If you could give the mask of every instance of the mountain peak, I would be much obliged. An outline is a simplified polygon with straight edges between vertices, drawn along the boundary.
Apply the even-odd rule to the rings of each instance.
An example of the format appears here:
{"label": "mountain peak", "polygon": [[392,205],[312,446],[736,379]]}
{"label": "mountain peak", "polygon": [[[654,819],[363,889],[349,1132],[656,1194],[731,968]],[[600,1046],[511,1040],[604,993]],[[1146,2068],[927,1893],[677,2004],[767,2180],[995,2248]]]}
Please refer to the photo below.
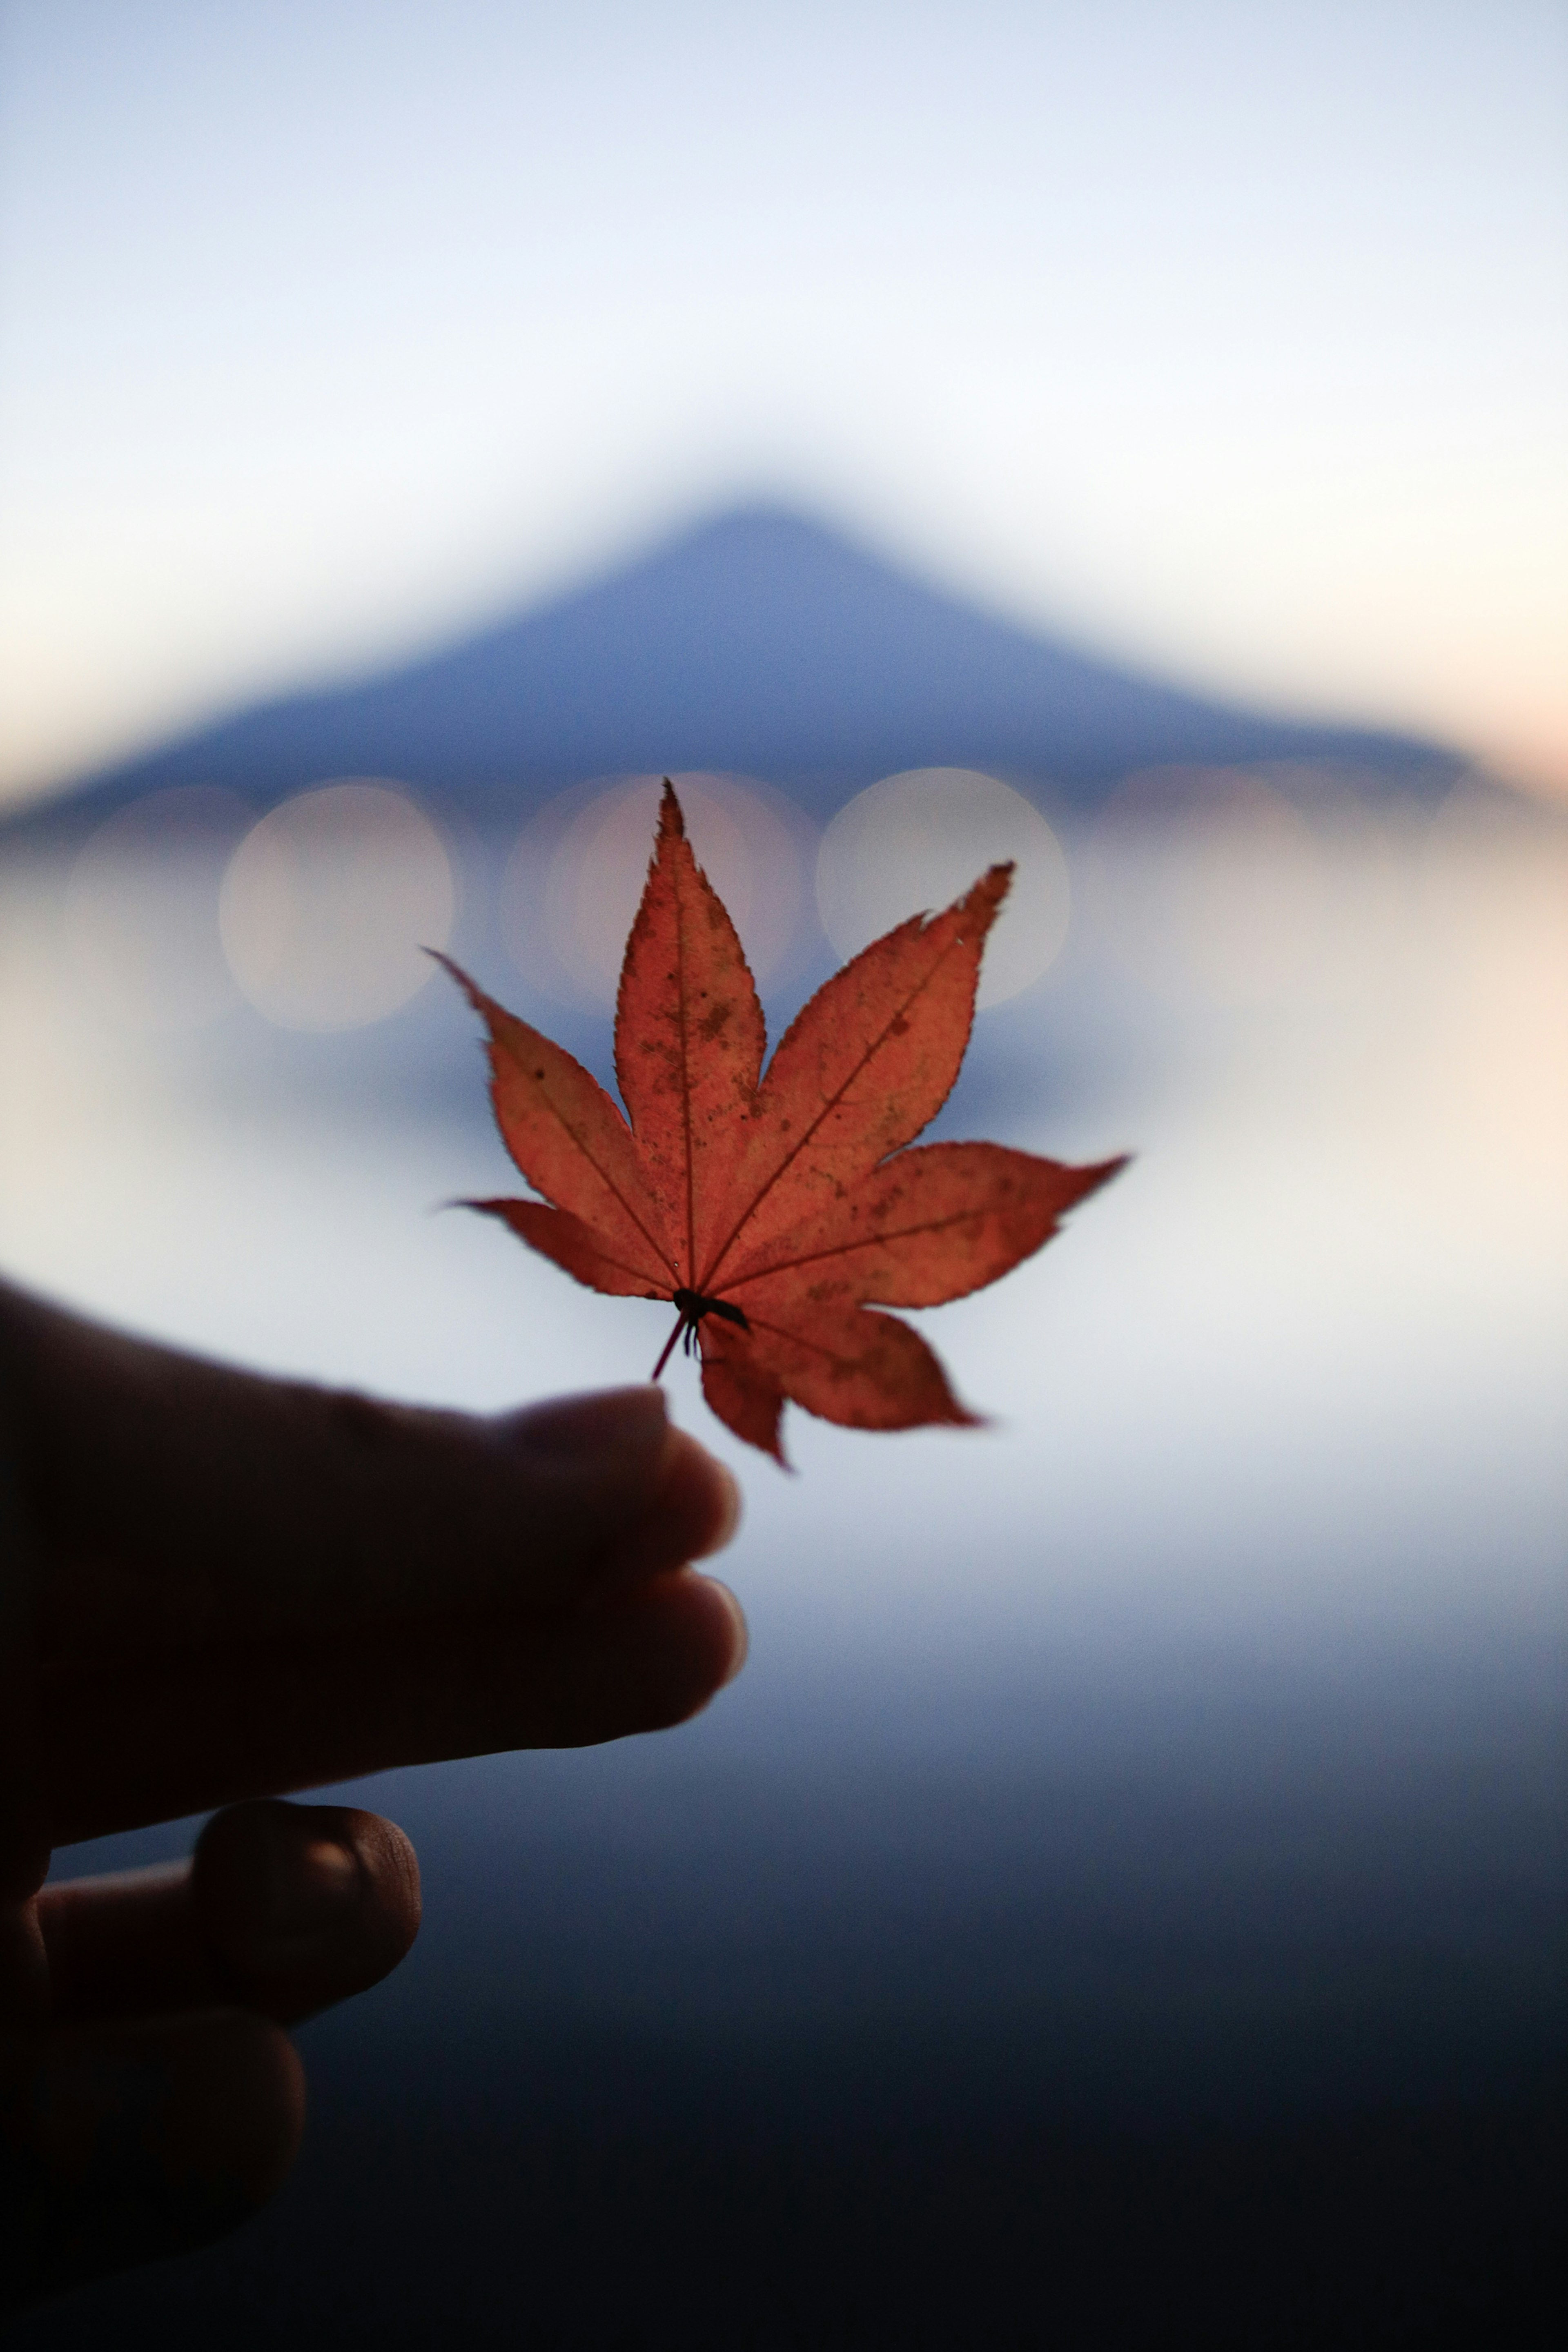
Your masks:
{"label": "mountain peak", "polygon": [[584,777],[626,772],[704,770],[760,774],[822,814],[876,777],[904,768],[945,764],[990,770],[1066,800],[1093,800],[1128,772],[1150,766],[1293,761],[1350,762],[1410,782],[1452,778],[1458,762],[1437,747],[1391,735],[1281,721],[1183,690],[997,618],[880,559],[823,523],[786,506],[750,502],[699,520],[598,580],[374,677],[255,706],[97,781],[93,797],[199,780],[271,798],[331,775],[377,774],[400,778],[426,793],[527,804]]}

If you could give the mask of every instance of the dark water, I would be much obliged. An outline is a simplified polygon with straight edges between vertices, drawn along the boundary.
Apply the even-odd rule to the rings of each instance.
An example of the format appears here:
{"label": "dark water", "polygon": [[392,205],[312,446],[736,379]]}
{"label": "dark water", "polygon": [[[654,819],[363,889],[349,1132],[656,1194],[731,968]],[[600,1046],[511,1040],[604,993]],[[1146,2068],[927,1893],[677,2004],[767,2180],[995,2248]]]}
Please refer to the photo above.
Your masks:
{"label": "dark water", "polygon": [[[1563,897],[1534,851],[1452,876],[1391,962],[1389,909],[1410,896],[1386,856],[1342,867],[1339,976],[1249,997],[1158,992],[1086,962],[983,1025],[957,1124],[1073,1157],[1137,1144],[1137,1165],[1025,1273],[925,1325],[994,1430],[876,1444],[802,1425],[795,1480],[745,1464],[748,1522],[725,1566],[752,1621],[752,1660],[708,1716],[676,1734],[595,1751],[482,1759],[356,1787],[414,1835],[426,1875],[426,1927],[389,1983],[301,2032],[314,2103],[301,2166],[269,2213],[213,2253],[90,2290],[17,2326],[19,2346],[530,2343],[555,2346],[1518,2346],[1555,2341],[1568,1939],[1564,1528],[1568,1524],[1568,1108],[1562,1097]],[[405,1045],[402,1099],[333,1090],[347,1046],[144,1052],[129,1080],[65,1004],[42,948],[13,966],[7,1077],[43,1142],[3,1171],[14,1265],[103,1311],[251,1360],[474,1405],[636,1373],[657,1340],[639,1305],[568,1299],[555,1275],[427,1205],[500,1174],[484,1129],[420,1075],[447,1053]],[[190,1824],[59,1856],[69,1871],[181,1851]],[[393,1067],[395,1026],[368,1034],[364,1068]]]}
{"label": "dark water", "polygon": [[748,1720],[737,1707],[662,1742],[398,1775],[356,1793],[405,1822],[424,1856],[428,1923],[412,1960],[377,1993],[303,2032],[314,2105],[305,2159],[274,2210],[229,2248],[91,2292],[24,2326],[19,2341],[75,2346],[134,2327],[178,2343],[357,2340],[742,2345],[978,2341],[1266,2345],[1548,2340],[1529,2317],[1550,2286],[1564,2049],[1564,1804],[1560,1644],[1541,1626],[1515,1643],[1399,1641],[1251,1673],[1212,1657],[1177,1690],[1068,1687],[1001,1660],[990,1690],[948,1700],[934,1742],[881,1691],[839,1687],[793,1724],[784,1675]]}

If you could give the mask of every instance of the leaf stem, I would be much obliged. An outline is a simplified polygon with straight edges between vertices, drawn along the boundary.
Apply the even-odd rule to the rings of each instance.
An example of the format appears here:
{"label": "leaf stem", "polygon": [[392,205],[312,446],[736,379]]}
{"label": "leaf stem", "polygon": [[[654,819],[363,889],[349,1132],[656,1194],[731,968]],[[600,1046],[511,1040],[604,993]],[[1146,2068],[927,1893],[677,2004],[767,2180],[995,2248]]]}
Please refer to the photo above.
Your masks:
{"label": "leaf stem", "polygon": [[686,1315],[682,1313],[678,1316],[677,1321],[657,1361],[650,1377],[653,1381],[658,1381],[688,1322]]}

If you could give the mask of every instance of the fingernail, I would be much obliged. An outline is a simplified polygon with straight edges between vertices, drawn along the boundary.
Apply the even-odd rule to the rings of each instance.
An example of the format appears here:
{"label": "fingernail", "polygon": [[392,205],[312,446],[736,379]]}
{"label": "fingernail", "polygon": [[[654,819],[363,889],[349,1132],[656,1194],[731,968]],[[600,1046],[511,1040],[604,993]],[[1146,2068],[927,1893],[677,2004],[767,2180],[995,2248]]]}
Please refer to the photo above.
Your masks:
{"label": "fingernail", "polygon": [[360,1899],[362,1878],[359,1858],[348,1846],[321,1836],[303,1843],[277,1833],[269,1834],[268,1902],[248,1956],[254,1968],[272,1971],[310,1958],[320,1945],[332,1941]]}
{"label": "fingernail", "polygon": [[694,1557],[706,1558],[727,1546],[735,1534],[741,1519],[742,1505],[741,1489],[737,1481],[725,1465],[713,1461],[712,1467],[721,1499],[721,1515],[711,1535]]}
{"label": "fingernail", "polygon": [[654,1452],[668,1425],[663,1390],[648,1385],[554,1400],[499,1417],[494,1428],[508,1446],[566,1465]]}
{"label": "fingernail", "polygon": [[749,1627],[740,1602],[728,1587],[714,1580],[710,1580],[729,1605],[735,1630],[735,1645],[721,1687],[726,1687],[738,1676],[745,1664],[749,1654]]}

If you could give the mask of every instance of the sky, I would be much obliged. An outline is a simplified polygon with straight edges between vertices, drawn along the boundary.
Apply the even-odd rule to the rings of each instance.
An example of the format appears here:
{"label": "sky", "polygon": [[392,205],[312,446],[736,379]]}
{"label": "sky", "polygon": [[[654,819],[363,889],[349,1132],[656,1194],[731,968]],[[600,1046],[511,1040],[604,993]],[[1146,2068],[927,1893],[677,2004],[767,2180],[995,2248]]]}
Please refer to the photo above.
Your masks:
{"label": "sky", "polygon": [[0,0],[0,796],[27,796],[254,694],[377,666],[506,607],[558,592],[735,497],[788,498],[1002,614],[1265,707],[1419,728],[1521,781],[1568,793],[1568,16],[1537,0],[1163,0],[758,6],[500,0]]}

